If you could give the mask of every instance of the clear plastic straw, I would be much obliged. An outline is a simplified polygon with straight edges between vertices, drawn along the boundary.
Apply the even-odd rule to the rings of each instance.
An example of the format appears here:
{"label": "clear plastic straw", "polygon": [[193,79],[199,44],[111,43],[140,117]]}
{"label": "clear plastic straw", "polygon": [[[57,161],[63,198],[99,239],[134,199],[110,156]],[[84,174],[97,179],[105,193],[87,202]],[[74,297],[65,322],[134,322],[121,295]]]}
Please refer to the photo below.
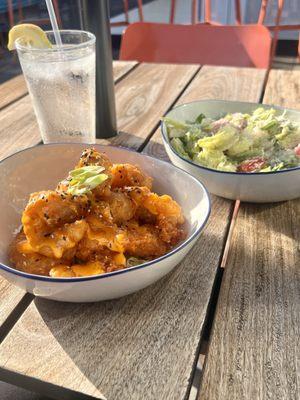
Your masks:
{"label": "clear plastic straw", "polygon": [[47,9],[48,11],[51,24],[54,34],[56,44],[60,49],[62,46],[62,42],[56,17],[54,9],[52,2],[52,0],[44,0],[46,1]]}

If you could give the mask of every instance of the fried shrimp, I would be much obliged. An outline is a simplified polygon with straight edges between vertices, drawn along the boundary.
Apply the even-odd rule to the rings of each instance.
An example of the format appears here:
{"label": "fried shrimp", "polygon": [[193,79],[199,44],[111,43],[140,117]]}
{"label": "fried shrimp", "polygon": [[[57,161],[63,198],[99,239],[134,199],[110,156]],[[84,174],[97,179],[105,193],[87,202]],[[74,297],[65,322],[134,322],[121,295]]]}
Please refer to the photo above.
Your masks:
{"label": "fried shrimp", "polygon": [[137,209],[136,203],[131,197],[127,195],[127,193],[120,190],[115,190],[111,192],[111,196],[107,199],[110,209],[111,214],[115,224],[119,225],[128,221],[134,218],[135,213]]}
{"label": "fried shrimp", "polygon": [[124,228],[124,235],[123,244],[125,252],[126,253],[131,256],[139,257],[144,258],[150,258],[154,256],[160,256],[166,253],[168,246],[164,241],[160,238],[159,231],[155,226],[151,225],[140,225],[136,222],[129,222]]}
{"label": "fried shrimp", "polygon": [[183,237],[184,233],[182,227],[184,219],[180,206],[168,195],[164,195],[160,196],[152,192],[147,187],[134,187],[125,189],[130,197],[134,200],[139,207],[141,213],[146,211],[152,215],[155,219],[155,224],[159,229],[161,239],[165,242],[173,244],[179,241]]}
{"label": "fried shrimp", "polygon": [[66,265],[70,264],[71,260],[74,256],[74,249],[67,251],[64,258],[59,260],[53,257],[47,257],[33,250],[25,236],[24,232],[20,232],[16,237],[9,249],[9,253],[10,259],[13,263],[17,269],[34,274],[41,275],[49,275],[50,270],[54,267],[60,265],[58,266]]}
{"label": "fried shrimp", "polygon": [[111,169],[113,177],[112,182],[112,188],[130,186],[128,187],[135,186],[143,186],[151,189],[152,185],[153,179],[142,172],[138,166],[129,164],[114,164]]}
{"label": "fried shrimp", "polygon": [[29,243],[33,250],[45,256],[58,258],[62,257],[65,251],[72,248],[82,239],[87,228],[86,222],[82,219],[88,213],[89,207],[89,201],[87,196],[73,196],[66,194],[61,194],[54,191],[46,191],[32,194],[22,216],[22,221],[24,232]]}
{"label": "fried shrimp", "polygon": [[9,255],[10,260],[17,269],[35,274],[57,277],[77,277],[101,274],[125,268],[130,265],[130,258],[139,263],[165,254],[173,248],[185,235],[183,227],[184,219],[180,206],[168,195],[159,195],[151,191],[153,179],[142,171],[138,166],[127,164],[113,164],[105,154],[91,148],[83,152],[77,165],[55,189],[32,193],[22,215],[22,230],[15,238],[10,248]]}

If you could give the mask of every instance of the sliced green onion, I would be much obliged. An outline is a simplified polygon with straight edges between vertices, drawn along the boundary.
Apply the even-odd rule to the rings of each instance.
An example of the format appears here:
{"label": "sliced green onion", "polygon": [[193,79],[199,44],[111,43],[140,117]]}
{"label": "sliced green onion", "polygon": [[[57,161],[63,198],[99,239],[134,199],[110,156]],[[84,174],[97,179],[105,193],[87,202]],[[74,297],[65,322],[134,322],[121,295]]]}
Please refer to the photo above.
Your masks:
{"label": "sliced green onion", "polygon": [[68,193],[75,195],[81,195],[89,192],[101,184],[108,179],[108,175],[100,173],[106,169],[101,166],[84,166],[86,167],[79,168],[72,170],[69,174],[72,178],[69,183]]}

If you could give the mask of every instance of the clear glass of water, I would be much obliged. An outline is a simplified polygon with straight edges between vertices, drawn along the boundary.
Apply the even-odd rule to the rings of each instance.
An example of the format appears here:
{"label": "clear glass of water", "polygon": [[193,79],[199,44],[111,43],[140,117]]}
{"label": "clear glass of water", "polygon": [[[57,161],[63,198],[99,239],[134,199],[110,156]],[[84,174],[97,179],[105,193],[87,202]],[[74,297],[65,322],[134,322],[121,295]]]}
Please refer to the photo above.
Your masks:
{"label": "clear glass of water", "polygon": [[53,46],[45,50],[23,45],[20,40],[15,41],[19,58],[33,104],[42,137],[44,143],[63,142],[95,143],[95,36],[90,32],[71,30],[60,31],[63,47],[56,46],[53,31],[45,32]]}

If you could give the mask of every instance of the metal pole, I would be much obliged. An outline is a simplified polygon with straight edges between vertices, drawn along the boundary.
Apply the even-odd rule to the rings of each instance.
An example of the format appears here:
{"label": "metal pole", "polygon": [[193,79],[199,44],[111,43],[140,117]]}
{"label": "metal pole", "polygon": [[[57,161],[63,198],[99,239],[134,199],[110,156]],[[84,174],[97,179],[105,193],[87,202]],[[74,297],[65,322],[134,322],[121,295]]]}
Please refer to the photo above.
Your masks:
{"label": "metal pole", "polygon": [[80,13],[83,26],[82,29],[89,31],[95,34],[96,38],[96,138],[108,138],[117,134],[115,103],[114,86],[112,62],[112,55],[109,10],[109,4],[108,0],[80,0],[81,8]]}

